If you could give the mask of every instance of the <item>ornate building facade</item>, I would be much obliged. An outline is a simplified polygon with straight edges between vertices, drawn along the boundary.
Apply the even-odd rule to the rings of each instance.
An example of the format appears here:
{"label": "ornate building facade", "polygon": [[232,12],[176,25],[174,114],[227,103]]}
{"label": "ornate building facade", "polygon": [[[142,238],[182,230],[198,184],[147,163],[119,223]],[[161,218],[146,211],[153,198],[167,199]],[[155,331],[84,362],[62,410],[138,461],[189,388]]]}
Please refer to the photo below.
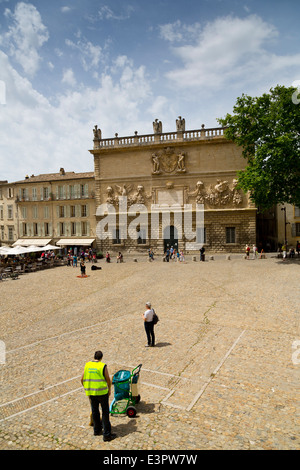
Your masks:
{"label": "ornate building facade", "polygon": [[[103,139],[101,130],[95,125],[92,154],[94,158],[95,190],[97,210],[96,214],[97,234],[97,246],[99,250],[143,250],[151,247],[154,251],[162,253],[170,246],[191,253],[203,244],[211,252],[242,252],[247,244],[256,244],[256,209],[247,195],[237,189],[237,171],[245,168],[245,161],[240,148],[226,138],[222,128],[206,129],[203,124],[201,129],[185,131],[185,119],[179,116],[176,122],[176,132],[163,133],[161,122],[156,119],[153,123],[153,133],[139,136],[136,131],[134,136]],[[201,211],[201,225],[196,221],[199,210]]]}

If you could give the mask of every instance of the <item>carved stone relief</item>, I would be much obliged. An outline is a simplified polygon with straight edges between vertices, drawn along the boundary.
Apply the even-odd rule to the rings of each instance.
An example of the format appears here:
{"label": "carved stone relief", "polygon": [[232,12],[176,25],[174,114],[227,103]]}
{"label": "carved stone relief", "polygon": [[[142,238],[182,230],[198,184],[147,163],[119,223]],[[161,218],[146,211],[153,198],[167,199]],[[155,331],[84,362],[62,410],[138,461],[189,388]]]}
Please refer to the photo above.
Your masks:
{"label": "carved stone relief", "polygon": [[240,191],[236,188],[237,184],[237,180],[235,178],[232,183],[231,189],[227,180],[223,181],[217,178],[217,184],[209,186],[208,190],[205,189],[205,184],[201,181],[197,182],[195,190],[187,193],[188,197],[195,197],[197,204],[205,204],[209,206],[218,207],[232,205],[235,207],[241,205],[243,201],[243,197]]}
{"label": "carved stone relief", "polygon": [[146,194],[145,190],[143,185],[138,185],[135,192],[131,196],[130,193],[134,190],[133,185],[128,185],[124,184],[122,187],[115,184],[116,191],[109,185],[106,190],[107,195],[106,202],[115,206],[118,206],[119,202],[119,196],[127,196],[127,201],[129,205],[136,204],[145,204],[147,199],[152,199],[152,193]]}
{"label": "carved stone relief", "polygon": [[153,175],[158,175],[164,173],[170,174],[171,173],[186,173],[185,161],[186,157],[185,153],[181,152],[177,155],[172,148],[169,147],[161,153],[156,153],[151,156],[153,165],[152,172]]}

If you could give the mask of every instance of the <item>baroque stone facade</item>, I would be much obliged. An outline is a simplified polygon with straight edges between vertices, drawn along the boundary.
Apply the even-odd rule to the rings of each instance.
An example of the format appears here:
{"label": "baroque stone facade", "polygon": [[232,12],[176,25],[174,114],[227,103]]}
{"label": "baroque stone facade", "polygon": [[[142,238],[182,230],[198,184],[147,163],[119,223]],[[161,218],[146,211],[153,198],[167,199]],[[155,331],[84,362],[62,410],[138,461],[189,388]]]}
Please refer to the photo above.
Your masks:
{"label": "baroque stone facade", "polygon": [[[93,147],[90,151],[94,159],[96,205],[102,209],[96,212],[96,223],[102,230],[109,211],[114,211],[116,222],[114,232],[104,234],[103,230],[97,240],[98,249],[103,251],[152,248],[155,252],[163,253],[167,247],[173,245],[178,249],[187,252],[197,249],[192,243],[191,232],[195,235],[195,241],[203,242],[209,252],[244,252],[245,244],[256,244],[256,210],[247,195],[237,188],[237,171],[244,168],[245,162],[240,148],[225,138],[223,128],[205,129],[203,124],[200,130],[185,131],[185,119],[179,116],[176,122],[176,132],[162,133],[162,123],[157,118],[153,123],[153,134],[139,136],[136,131],[134,136],[103,139],[101,130],[95,125]],[[197,232],[197,203],[204,211],[204,226],[200,229],[201,237]],[[132,237],[124,225],[136,228],[137,235]],[[164,207],[171,207],[169,219],[164,216]],[[192,225],[188,232],[185,221],[190,217]],[[158,218],[153,226],[154,212],[158,212]]]}

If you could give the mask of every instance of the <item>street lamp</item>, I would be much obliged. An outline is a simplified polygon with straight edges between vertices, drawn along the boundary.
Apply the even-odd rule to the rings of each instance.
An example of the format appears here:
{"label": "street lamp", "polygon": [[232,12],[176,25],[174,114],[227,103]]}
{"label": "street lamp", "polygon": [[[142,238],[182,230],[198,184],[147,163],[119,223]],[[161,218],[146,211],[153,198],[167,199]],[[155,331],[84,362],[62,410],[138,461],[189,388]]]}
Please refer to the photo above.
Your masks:
{"label": "street lamp", "polygon": [[285,234],[285,238],[284,242],[287,247],[287,240],[286,231],[286,227],[289,223],[290,222],[286,222],[286,207],[284,207],[280,209],[282,210],[280,211],[284,211],[284,218]]}

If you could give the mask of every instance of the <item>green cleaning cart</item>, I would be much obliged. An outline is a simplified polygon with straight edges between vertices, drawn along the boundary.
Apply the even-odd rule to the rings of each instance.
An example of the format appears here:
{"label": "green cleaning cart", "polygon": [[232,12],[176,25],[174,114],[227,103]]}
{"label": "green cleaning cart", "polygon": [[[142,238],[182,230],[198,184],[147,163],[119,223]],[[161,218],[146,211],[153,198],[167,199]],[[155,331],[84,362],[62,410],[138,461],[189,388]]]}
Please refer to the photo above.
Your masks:
{"label": "green cleaning cart", "polygon": [[132,370],[132,372],[125,370],[121,370],[114,374],[112,382],[114,386],[114,398],[110,406],[110,412],[112,415],[117,414],[127,414],[128,417],[132,418],[136,416],[137,411],[135,405],[139,403],[140,399],[139,388],[139,383],[140,371],[143,364],[139,364],[137,367]]}

